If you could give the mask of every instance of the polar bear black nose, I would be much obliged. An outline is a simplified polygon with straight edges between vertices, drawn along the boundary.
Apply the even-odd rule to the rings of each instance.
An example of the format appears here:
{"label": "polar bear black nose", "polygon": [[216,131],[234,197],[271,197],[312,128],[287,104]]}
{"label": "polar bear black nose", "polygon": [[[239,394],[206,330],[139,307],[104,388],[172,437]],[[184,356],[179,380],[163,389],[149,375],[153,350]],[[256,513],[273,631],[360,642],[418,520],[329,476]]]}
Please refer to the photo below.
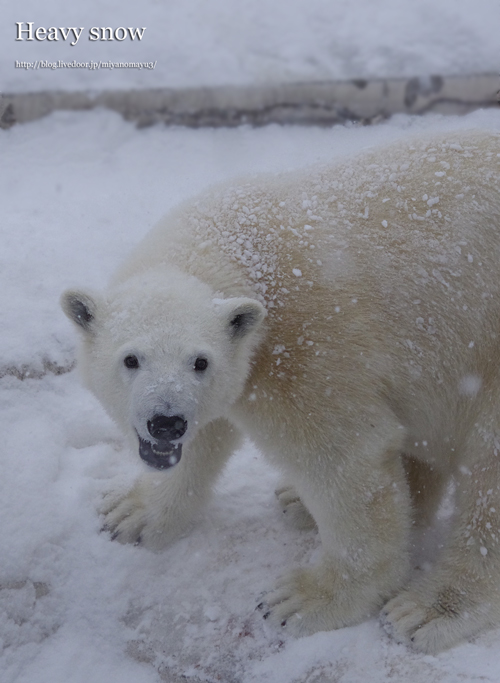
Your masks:
{"label": "polar bear black nose", "polygon": [[155,415],[153,419],[147,422],[148,431],[152,437],[161,441],[172,441],[181,437],[185,432],[187,428],[187,423],[182,416],[173,416]]}

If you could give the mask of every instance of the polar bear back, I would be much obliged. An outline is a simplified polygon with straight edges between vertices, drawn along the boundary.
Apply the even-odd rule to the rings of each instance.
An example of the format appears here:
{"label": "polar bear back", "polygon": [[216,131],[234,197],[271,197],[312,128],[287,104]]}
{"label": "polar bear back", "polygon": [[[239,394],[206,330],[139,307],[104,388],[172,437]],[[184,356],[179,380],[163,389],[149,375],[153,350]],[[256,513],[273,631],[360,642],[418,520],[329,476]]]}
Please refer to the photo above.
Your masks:
{"label": "polar bear back", "polygon": [[[115,282],[160,263],[173,264],[200,278],[225,295],[253,294],[270,308],[282,306],[290,290],[313,288],[316,282],[353,280],[369,271],[374,275],[386,269],[409,269],[407,274],[418,286],[434,279],[449,291],[450,280],[467,274],[462,270],[476,251],[489,253],[497,248],[496,229],[500,206],[500,136],[478,131],[460,131],[434,138],[418,138],[386,148],[369,150],[350,161],[330,166],[321,165],[296,172],[251,178],[214,187],[194,201],[185,202],[156,226],[115,275]],[[483,223],[480,231],[474,229],[480,215]]]}

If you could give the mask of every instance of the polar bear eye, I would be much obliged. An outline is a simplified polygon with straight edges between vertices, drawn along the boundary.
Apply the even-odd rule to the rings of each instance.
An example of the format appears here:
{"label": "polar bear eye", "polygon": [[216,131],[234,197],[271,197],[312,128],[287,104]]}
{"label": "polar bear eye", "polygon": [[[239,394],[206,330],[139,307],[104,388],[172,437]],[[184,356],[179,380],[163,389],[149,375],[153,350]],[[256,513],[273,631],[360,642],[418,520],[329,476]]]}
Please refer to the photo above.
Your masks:
{"label": "polar bear eye", "polygon": [[134,355],[129,355],[124,358],[124,364],[127,368],[131,369],[135,369],[139,367],[139,362],[138,358]]}
{"label": "polar bear eye", "polygon": [[201,372],[205,371],[208,366],[208,361],[206,358],[202,357],[198,357],[195,361],[194,366],[195,371],[200,372]]}

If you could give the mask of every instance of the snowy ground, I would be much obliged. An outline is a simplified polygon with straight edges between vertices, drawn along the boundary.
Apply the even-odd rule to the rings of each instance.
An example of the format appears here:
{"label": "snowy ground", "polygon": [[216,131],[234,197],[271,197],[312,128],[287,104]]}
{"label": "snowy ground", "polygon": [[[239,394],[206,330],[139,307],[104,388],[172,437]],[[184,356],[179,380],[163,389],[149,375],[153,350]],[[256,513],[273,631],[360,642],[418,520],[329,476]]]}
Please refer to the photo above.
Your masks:
{"label": "snowy ground", "polygon": [[[178,87],[377,77],[496,72],[499,64],[498,35],[500,4],[496,0],[325,0],[143,0],[139,3],[120,0],[104,0],[69,3],[65,0],[25,0],[21,3],[3,2],[0,29],[0,89],[6,92],[49,89]],[[155,70],[115,69],[88,70],[72,68],[27,70],[14,68],[14,61],[129,61],[156,62]],[[83,27],[81,37],[73,47],[69,41],[16,41],[16,22],[33,22],[33,29],[56,27]],[[89,41],[89,30],[94,27],[147,27],[142,41]]]}
{"label": "snowy ground", "polygon": [[328,130],[270,126],[262,129],[190,130],[155,127],[139,131],[110,112],[57,114],[32,124],[0,132],[3,223],[0,257],[2,344],[0,355],[0,401],[2,477],[0,481],[0,669],[3,683],[138,683],[222,681],[226,683],[372,683],[497,682],[500,678],[500,631],[493,631],[437,657],[416,655],[390,640],[375,618],[359,626],[296,640],[272,629],[253,608],[287,566],[316,561],[320,549],[315,532],[301,533],[286,527],[272,493],[278,477],[249,443],[232,460],[218,486],[218,494],[190,535],[159,555],[112,542],[101,532],[97,509],[102,493],[118,482],[131,482],[141,468],[135,457],[122,449],[121,436],[93,398],[80,387],[76,370],[56,376],[46,368],[70,367],[74,359],[74,333],[58,307],[59,292],[71,284],[101,287],[116,264],[169,207],[212,182],[235,175],[262,170],[273,171],[339,157],[419,131],[478,126],[500,131],[500,111],[479,112],[463,119],[437,117],[414,119],[402,116],[374,128],[338,127]]}

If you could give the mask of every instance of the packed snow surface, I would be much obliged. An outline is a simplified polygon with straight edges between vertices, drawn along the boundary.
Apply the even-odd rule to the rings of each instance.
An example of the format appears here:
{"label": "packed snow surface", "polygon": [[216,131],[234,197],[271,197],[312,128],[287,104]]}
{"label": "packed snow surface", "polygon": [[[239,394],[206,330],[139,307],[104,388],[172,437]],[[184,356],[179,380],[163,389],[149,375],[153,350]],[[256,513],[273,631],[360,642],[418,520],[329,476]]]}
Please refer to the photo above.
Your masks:
{"label": "packed snow surface", "polygon": [[[345,683],[414,683],[497,682],[500,674],[499,631],[492,631],[437,657],[417,655],[391,640],[375,618],[353,627],[296,640],[271,628],[254,608],[287,566],[316,562],[320,548],[316,534],[287,528],[273,492],[279,478],[249,442],[232,460],[219,483],[216,497],[188,536],[160,554],[110,541],[97,512],[103,494],[112,487],[129,485],[142,468],[135,454],[126,453],[121,435],[92,396],[80,385],[77,371],[53,374],[74,364],[76,335],[57,305],[61,291],[72,285],[100,288],[125,255],[169,208],[214,182],[258,171],[273,172],[340,158],[417,133],[475,127],[500,131],[500,112],[479,112],[462,119],[437,117],[414,119],[403,116],[373,128],[337,127],[328,130],[271,126],[263,129],[193,130],[153,127],[139,131],[110,112],[84,113],[59,113],[32,124],[0,132],[3,224],[0,269],[2,300],[2,347],[0,357],[1,452],[0,507],[0,667],[3,683],[153,683],[184,680],[235,683],[323,683],[334,681]],[[477,391],[477,377],[464,378],[463,392]]]}
{"label": "packed snow surface", "polygon": [[[498,34],[500,3],[496,0],[337,0],[185,0],[143,0],[139,3],[110,0],[69,4],[63,0],[25,0],[21,3],[3,3],[0,30],[0,88],[6,92],[49,89],[181,87],[341,79],[498,72]],[[154,68],[76,68],[73,63],[110,62],[154,63]],[[27,33],[20,34],[23,40],[17,41],[18,23],[27,31],[30,21],[32,30],[43,29],[31,42]],[[129,38],[129,30],[146,28],[142,40]],[[38,68],[15,67],[16,62],[39,62]],[[59,60],[70,65],[60,68],[40,67],[40,62],[59,65]]]}

